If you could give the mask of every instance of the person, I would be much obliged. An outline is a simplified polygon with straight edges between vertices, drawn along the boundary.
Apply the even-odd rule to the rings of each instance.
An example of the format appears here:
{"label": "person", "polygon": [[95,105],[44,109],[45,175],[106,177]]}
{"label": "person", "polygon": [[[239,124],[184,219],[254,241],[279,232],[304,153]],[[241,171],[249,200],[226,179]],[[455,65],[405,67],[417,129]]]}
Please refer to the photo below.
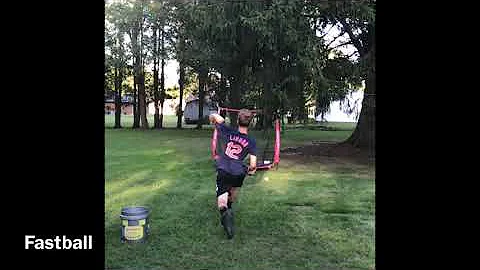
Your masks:
{"label": "person", "polygon": [[[224,150],[216,158],[215,162],[217,172],[216,187],[217,204],[220,215],[220,220],[226,234],[229,239],[233,238],[234,233],[233,214],[232,204],[236,201],[239,190],[242,186],[246,175],[255,175],[257,158],[256,155],[256,142],[254,138],[248,134],[248,127],[253,117],[253,113],[246,109],[240,109],[238,115],[238,130],[233,129],[225,125],[224,118],[218,114],[214,113],[209,116],[209,121],[215,125],[219,133],[218,138],[222,140],[225,145]],[[244,164],[244,160],[249,154],[249,165]]]}

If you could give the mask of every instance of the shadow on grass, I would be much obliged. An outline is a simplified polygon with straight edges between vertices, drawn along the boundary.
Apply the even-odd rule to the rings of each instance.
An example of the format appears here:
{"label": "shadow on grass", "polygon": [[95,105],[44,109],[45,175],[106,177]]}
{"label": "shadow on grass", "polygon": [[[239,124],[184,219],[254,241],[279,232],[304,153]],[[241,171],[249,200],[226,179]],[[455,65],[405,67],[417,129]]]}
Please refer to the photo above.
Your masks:
{"label": "shadow on grass", "polygon": [[[212,173],[211,179],[212,187],[209,191],[205,186],[208,180],[204,179],[200,189],[190,189],[191,179],[171,179],[156,191],[143,190],[130,196],[146,198],[140,203],[151,208],[151,234],[146,244],[120,244],[120,220],[118,216],[122,204],[117,202],[106,228],[106,267],[113,269],[128,268],[145,269],[294,269],[299,267],[303,269],[345,269],[349,264],[358,265],[359,260],[367,260],[361,252],[355,255],[358,242],[348,240],[350,229],[356,226],[353,220],[347,216],[331,216],[316,210],[316,205],[305,204],[306,208],[300,208],[291,204],[294,197],[289,197],[290,192],[278,195],[276,191],[261,186],[260,174],[257,178],[247,179],[238,201],[234,206],[235,212],[236,237],[232,240],[227,240],[219,223],[219,215],[215,205],[214,177]],[[127,204],[135,199],[131,197],[122,202]],[[217,260],[220,254],[225,260]],[[298,188],[291,192],[299,192]]]}
{"label": "shadow on grass", "polygon": [[305,267],[315,269],[335,269],[336,267],[370,269],[375,266],[375,244],[374,240],[375,214],[375,193],[374,178],[366,172],[359,173],[355,170],[346,169],[342,170],[337,167],[331,168],[329,164],[321,166],[317,164],[309,165],[304,164],[302,168],[298,168],[292,165],[289,170],[284,166],[277,171],[270,171],[255,183],[256,188],[249,190],[253,193],[251,200],[261,196],[271,197],[270,203],[276,213],[284,213],[276,218],[282,221],[282,236],[287,243],[290,251],[296,250],[297,258],[302,259],[306,262]]}

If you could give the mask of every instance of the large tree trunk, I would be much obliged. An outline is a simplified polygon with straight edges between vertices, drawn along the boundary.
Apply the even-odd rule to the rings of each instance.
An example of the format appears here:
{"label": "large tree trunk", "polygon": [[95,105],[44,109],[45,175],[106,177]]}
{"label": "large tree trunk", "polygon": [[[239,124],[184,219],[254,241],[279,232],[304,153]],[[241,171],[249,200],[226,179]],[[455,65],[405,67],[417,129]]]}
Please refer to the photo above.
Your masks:
{"label": "large tree trunk", "polygon": [[135,129],[140,127],[140,120],[138,106],[138,93],[136,81],[137,81],[135,74],[134,77],[134,83],[133,102],[133,124],[132,128]]}
{"label": "large tree trunk", "polygon": [[144,129],[148,128],[148,123],[146,113],[146,99],[145,84],[145,80],[143,70],[140,59],[140,54],[137,54],[137,58],[135,70],[137,82],[136,83],[138,87],[138,112],[140,123],[140,128]]}
{"label": "large tree trunk", "polygon": [[184,60],[183,56],[185,47],[185,41],[183,37],[182,32],[180,32],[178,37],[179,41],[179,48],[178,46],[179,52],[179,81],[178,79],[179,87],[179,102],[177,112],[177,128],[180,129],[182,128],[183,106],[183,96],[184,92],[185,76],[185,67]]}
{"label": "large tree trunk", "polygon": [[143,72],[142,72],[139,77],[138,89],[139,95],[139,102],[140,120],[141,128],[146,129],[150,128],[149,127],[149,126],[147,118],[146,94],[145,89],[145,83],[144,76]]}
{"label": "large tree trunk", "polygon": [[164,49],[165,51],[164,42],[164,31],[165,30],[161,29],[161,68],[160,89],[160,109],[161,107],[160,114],[160,120],[159,118],[160,124],[160,128],[164,127],[163,126],[163,113],[165,97],[165,74],[164,70],[165,66],[165,58]]}
{"label": "large tree trunk", "polygon": [[182,128],[182,123],[183,109],[182,111],[183,105],[184,83],[185,77],[185,67],[182,60],[180,60],[179,65],[179,103],[177,113],[177,128]]}
{"label": "large tree trunk", "polygon": [[375,89],[376,91],[375,73],[370,71],[366,80],[366,84],[364,96],[362,103],[362,107],[357,125],[354,131],[350,137],[345,142],[352,144],[354,147],[363,148],[369,151],[370,158],[375,158],[375,117],[376,113],[375,102]]}
{"label": "large tree trunk", "polygon": [[138,28],[133,28],[131,34],[130,32],[130,36],[132,43],[133,54],[134,62],[133,60],[134,72],[134,87],[137,87],[136,91],[137,95],[136,99],[136,114],[134,117],[134,121],[133,128],[145,128],[146,119],[147,118],[143,119],[145,115],[144,111],[145,107],[145,92],[144,79],[141,66],[142,66],[141,55],[141,49],[139,49],[138,38],[139,32],[140,32]]}
{"label": "large tree trunk", "polygon": [[[140,47],[137,51],[137,62],[136,60],[137,68],[138,88],[139,106],[140,124],[142,129],[148,129],[149,127],[147,116],[147,105],[146,101],[145,80],[144,64],[143,57],[143,21],[140,25]],[[144,3],[142,0],[142,5]],[[144,20],[144,18],[141,19]],[[143,10],[143,5],[142,8]]]}
{"label": "large tree trunk", "polygon": [[154,80],[154,90],[153,88],[154,94],[154,106],[155,110],[154,117],[154,124],[153,129],[157,129],[161,128],[161,124],[159,116],[159,102],[160,96],[158,86],[159,86],[158,79],[158,42],[157,35],[158,27],[153,29],[154,54],[153,61],[154,62],[153,66]]}
{"label": "large tree trunk", "polygon": [[114,128],[121,128],[121,80],[121,76],[118,71],[118,69],[116,66],[115,71],[114,77],[115,97],[115,123]]}
{"label": "large tree trunk", "polygon": [[[140,126],[142,129],[148,128],[148,123],[146,115],[146,95],[145,88],[144,67],[142,59],[143,47],[143,24],[144,18],[140,13],[136,23],[132,30],[129,34],[131,39],[133,52],[134,64],[134,82],[138,87],[138,111]],[[140,43],[139,45],[138,38],[140,35]],[[142,11],[143,7],[144,1],[142,1]],[[135,128],[135,122],[134,125]]]}
{"label": "large tree trunk", "polygon": [[154,117],[154,129],[158,129],[161,128],[160,112],[159,105],[160,95],[158,89],[158,74],[157,65],[155,62],[154,67],[155,65],[154,72],[154,106],[155,110]]}
{"label": "large tree trunk", "polygon": [[203,114],[204,114],[203,110],[205,94],[206,83],[207,81],[208,71],[205,67],[201,66],[199,70],[199,93],[198,112],[198,116],[197,129],[201,129],[202,127],[203,121],[204,119]]}
{"label": "large tree trunk", "polygon": [[375,127],[376,105],[375,107],[376,84],[375,57],[376,51],[374,26],[369,29],[370,42],[371,46],[366,57],[368,61],[369,65],[365,82],[365,88],[364,97],[362,103],[362,107],[357,125],[353,133],[346,141],[355,147],[363,148],[369,151],[369,155],[371,159],[375,159],[375,135],[376,131]]}

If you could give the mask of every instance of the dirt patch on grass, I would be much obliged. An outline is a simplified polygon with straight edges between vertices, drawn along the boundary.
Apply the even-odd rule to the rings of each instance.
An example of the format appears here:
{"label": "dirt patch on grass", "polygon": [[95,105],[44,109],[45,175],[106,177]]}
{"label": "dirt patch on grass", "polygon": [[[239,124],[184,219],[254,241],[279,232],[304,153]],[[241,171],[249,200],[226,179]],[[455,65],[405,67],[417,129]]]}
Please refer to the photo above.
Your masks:
{"label": "dirt patch on grass", "polygon": [[356,148],[349,144],[343,143],[319,142],[313,142],[310,144],[298,147],[289,147],[281,150],[281,158],[288,160],[306,162],[313,161],[320,162],[324,164],[328,164],[344,166],[358,165],[361,166],[375,166],[375,157],[366,149]]}

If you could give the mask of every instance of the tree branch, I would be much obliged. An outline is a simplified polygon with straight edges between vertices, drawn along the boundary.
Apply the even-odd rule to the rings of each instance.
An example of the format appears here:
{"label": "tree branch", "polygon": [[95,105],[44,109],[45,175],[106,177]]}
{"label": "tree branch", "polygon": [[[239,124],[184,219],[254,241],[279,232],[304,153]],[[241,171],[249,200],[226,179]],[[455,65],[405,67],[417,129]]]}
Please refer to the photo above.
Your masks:
{"label": "tree branch", "polygon": [[347,41],[349,42],[342,43],[331,48],[329,48],[328,47],[327,52],[329,52],[339,47],[341,47],[349,44],[353,44],[352,41]]}
{"label": "tree branch", "polygon": [[349,36],[352,43],[357,49],[361,57],[364,56],[365,52],[366,54],[365,49],[362,45],[358,37],[353,34],[353,31],[351,26],[347,23],[345,18],[339,18],[339,21],[343,26],[345,30]]}
{"label": "tree branch", "polygon": [[[333,43],[340,37],[344,35],[344,34],[347,32],[343,31],[341,33],[330,42],[326,45],[327,48]],[[333,26],[332,27],[333,29]]]}
{"label": "tree branch", "polygon": [[309,18],[316,18],[319,16],[316,14],[312,14],[302,13],[301,15],[306,17]]}
{"label": "tree branch", "polygon": [[319,37],[322,39],[327,35],[328,35],[328,34],[335,25],[333,25],[326,31],[327,32]]}
{"label": "tree branch", "polygon": [[349,58],[358,53],[358,51],[354,51],[354,52],[347,56],[347,58]]}

